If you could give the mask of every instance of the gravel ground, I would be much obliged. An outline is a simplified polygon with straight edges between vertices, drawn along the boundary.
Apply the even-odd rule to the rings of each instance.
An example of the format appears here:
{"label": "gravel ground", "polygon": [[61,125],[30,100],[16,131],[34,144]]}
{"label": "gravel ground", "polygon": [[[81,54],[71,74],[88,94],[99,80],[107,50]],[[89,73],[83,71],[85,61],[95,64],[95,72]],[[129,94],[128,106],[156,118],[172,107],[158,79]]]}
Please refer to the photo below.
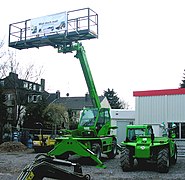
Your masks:
{"label": "gravel ground", "polygon": [[[78,159],[78,162],[80,162],[82,166],[83,175],[84,174],[90,174],[92,180],[105,180],[109,179],[110,180],[133,179],[151,179],[155,180],[164,179],[185,179],[185,158],[181,157],[178,157],[177,164],[173,166],[171,166],[169,172],[167,173],[160,173],[156,172],[154,167],[152,164],[148,164],[147,167],[145,167],[139,168],[136,163],[134,170],[131,172],[123,172],[120,166],[119,156],[118,154],[115,158],[110,160],[105,157],[104,156],[102,160],[107,167],[106,169],[101,169],[91,165],[87,163],[87,158],[84,162],[84,159]],[[27,165],[32,162],[37,154],[32,151],[34,150],[25,150],[27,151],[19,152],[0,152],[0,179],[3,180],[13,180],[17,179],[18,176],[23,168]],[[64,168],[62,169],[70,170],[69,167],[61,166]],[[72,159],[70,160],[74,161],[76,160]]]}

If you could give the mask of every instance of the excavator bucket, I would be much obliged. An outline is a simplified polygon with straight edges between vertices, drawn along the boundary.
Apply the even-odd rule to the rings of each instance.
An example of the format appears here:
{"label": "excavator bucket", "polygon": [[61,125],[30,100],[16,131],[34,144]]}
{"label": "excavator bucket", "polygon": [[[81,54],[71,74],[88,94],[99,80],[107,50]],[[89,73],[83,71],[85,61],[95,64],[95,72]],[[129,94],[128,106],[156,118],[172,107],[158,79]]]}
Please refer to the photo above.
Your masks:
{"label": "excavator bucket", "polygon": [[79,138],[68,137],[64,137],[63,136],[62,141],[55,145],[55,147],[49,152],[48,153],[49,156],[61,156],[66,153],[72,154],[76,154],[83,157],[88,157],[90,158],[97,163],[97,166],[95,167],[102,168],[106,168],[106,167],[102,162],[97,156],[95,153],[94,153],[88,148],[83,144],[80,141],[79,143]]}
{"label": "excavator bucket", "polygon": [[[91,178],[89,174],[83,175],[81,166],[80,164],[72,163],[69,161],[59,160],[51,158],[44,154],[40,154],[36,156],[33,162],[32,162],[24,168],[18,177],[17,180],[42,180],[46,178],[58,179],[62,179],[79,180],[90,180]],[[74,171],[68,171],[62,168],[57,166],[58,165],[68,166],[72,166],[74,167]]]}

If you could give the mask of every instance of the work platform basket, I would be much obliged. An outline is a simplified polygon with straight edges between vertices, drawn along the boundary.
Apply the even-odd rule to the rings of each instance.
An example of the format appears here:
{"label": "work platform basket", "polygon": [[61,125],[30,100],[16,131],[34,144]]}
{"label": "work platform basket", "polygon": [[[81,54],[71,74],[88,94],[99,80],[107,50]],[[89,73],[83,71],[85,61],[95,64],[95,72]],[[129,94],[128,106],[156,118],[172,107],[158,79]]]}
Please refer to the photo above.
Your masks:
{"label": "work platform basket", "polygon": [[63,12],[46,16],[41,17],[13,23],[9,25],[9,47],[15,48],[20,50],[23,49],[33,48],[35,47],[37,48],[45,46],[52,46],[55,48],[65,45],[69,45],[73,42],[90,39],[98,38],[98,14],[89,8],[84,8],[76,10]]}

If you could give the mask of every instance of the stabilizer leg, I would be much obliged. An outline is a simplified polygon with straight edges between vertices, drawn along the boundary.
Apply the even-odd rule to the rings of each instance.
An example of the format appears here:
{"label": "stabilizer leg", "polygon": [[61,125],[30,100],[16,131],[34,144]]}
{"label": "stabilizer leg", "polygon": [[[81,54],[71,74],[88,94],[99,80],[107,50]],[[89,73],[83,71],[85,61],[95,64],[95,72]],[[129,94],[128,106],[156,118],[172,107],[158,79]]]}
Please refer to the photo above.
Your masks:
{"label": "stabilizer leg", "polygon": [[97,166],[95,167],[102,168],[106,168],[106,167],[98,157],[89,149],[83,144],[81,143],[77,140],[69,137],[70,138],[65,138],[58,144],[49,152],[48,153],[49,156],[58,156],[63,154],[67,152],[72,152],[80,156],[85,157],[89,157],[94,160],[97,164]]}

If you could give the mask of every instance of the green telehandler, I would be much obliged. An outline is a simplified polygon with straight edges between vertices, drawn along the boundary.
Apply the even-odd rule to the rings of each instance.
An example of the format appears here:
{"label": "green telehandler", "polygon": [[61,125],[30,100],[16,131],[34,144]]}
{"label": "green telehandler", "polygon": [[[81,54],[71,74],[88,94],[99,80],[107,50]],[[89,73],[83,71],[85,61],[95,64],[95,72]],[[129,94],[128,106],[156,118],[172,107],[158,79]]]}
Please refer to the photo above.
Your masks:
{"label": "green telehandler", "polygon": [[84,108],[79,121],[78,128],[74,130],[70,130],[64,131],[62,137],[56,138],[56,142],[55,146],[48,154],[49,156],[59,158],[65,159],[72,155],[76,154],[83,157],[89,157],[97,163],[97,167],[105,168],[105,166],[101,160],[101,154],[106,154],[110,158],[114,158],[117,153],[117,138],[113,135],[111,135],[111,130],[118,127],[111,126],[110,108],[101,108],[100,100],[99,100],[91,73],[88,63],[85,50],[81,43],[77,42],[76,43],[65,45],[67,46],[61,46],[57,49],[59,53],[67,53],[71,52],[76,51],[75,57],[80,60],[80,62],[84,75],[88,88],[91,99],[92,100],[93,108]]}
{"label": "green telehandler", "polygon": [[122,150],[121,151],[120,160],[121,166],[123,171],[129,171],[133,170],[134,164],[134,159],[136,159],[138,163],[139,166],[143,166],[147,163],[149,162],[155,165],[157,169],[157,171],[162,173],[166,173],[169,171],[169,167],[171,164],[175,164],[177,160],[177,148],[176,144],[174,140],[175,136],[175,131],[174,131],[176,127],[174,126],[171,128],[165,129],[168,131],[161,137],[155,137],[153,129],[151,125],[127,125],[126,135],[126,139],[125,141],[121,143]]}
{"label": "green telehandler", "polygon": [[[51,46],[58,49],[58,53],[71,53],[75,51],[76,53],[75,57],[79,59],[86,82],[91,100],[92,100],[93,108],[84,108],[79,121],[78,128],[74,130],[64,130],[62,136],[55,139],[55,147],[41,158],[38,156],[30,165],[25,167],[18,178],[19,180],[32,179],[42,179],[45,177],[49,177],[59,179],[90,179],[89,174],[83,175],[82,172],[81,167],[78,163],[73,163],[65,160],[71,155],[77,155],[90,158],[96,163],[97,167],[105,168],[105,166],[101,160],[101,154],[105,154],[110,158],[114,158],[117,154],[117,140],[116,136],[111,134],[111,130],[115,129],[116,127],[111,126],[110,109],[108,108],[102,108],[96,90],[90,69],[88,63],[85,50],[80,41],[98,38],[98,14],[90,8],[81,8],[83,9],[72,10],[33,19],[28,19],[24,21],[13,23],[9,25],[9,47],[21,50],[32,48],[38,48],[47,46]],[[71,173],[65,170],[61,169],[54,165],[56,163],[62,163],[63,165],[74,166],[74,172]]]}

